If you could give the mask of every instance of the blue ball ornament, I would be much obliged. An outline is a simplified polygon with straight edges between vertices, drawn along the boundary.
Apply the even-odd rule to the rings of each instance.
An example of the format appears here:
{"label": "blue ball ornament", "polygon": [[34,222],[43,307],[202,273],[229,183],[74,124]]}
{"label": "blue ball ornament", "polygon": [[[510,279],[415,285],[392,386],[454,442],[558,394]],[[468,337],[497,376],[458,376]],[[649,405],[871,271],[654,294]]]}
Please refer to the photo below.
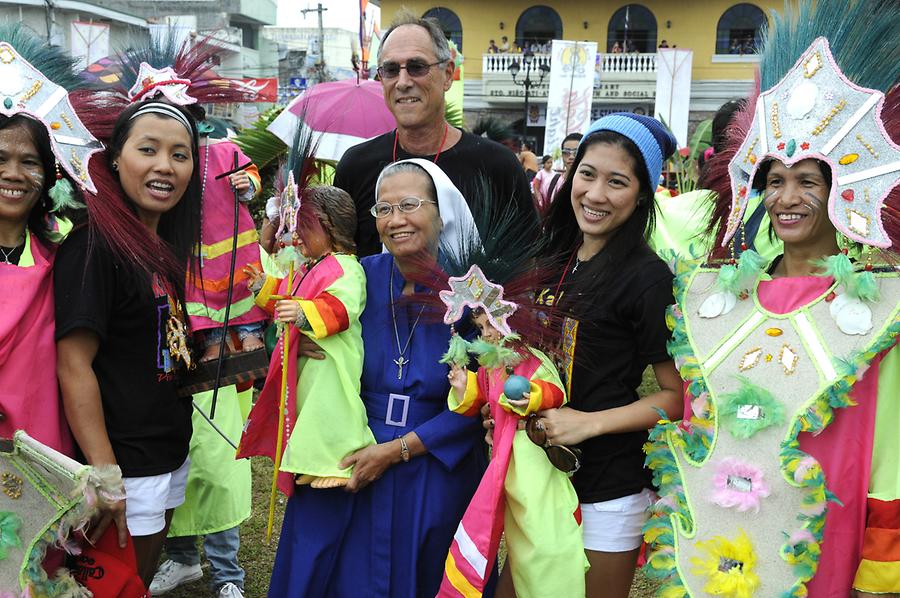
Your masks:
{"label": "blue ball ornament", "polygon": [[528,379],[522,376],[516,375],[511,375],[504,384],[504,393],[507,399],[516,401],[523,399],[523,394],[530,391],[530,383]]}

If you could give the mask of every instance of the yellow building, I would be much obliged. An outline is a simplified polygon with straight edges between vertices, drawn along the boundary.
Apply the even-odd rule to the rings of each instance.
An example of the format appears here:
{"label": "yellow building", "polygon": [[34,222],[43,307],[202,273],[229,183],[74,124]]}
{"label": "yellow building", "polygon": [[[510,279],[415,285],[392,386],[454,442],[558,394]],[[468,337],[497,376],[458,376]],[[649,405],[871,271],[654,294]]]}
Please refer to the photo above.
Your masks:
{"label": "yellow building", "polygon": [[[533,51],[531,80],[540,80],[539,65],[550,65],[548,42],[553,39],[597,42],[599,53],[593,103],[594,117],[616,109],[652,113],[656,80],[656,50],[660,45],[692,49],[691,120],[703,119],[729,99],[746,96],[753,83],[760,29],[766,24],[769,10],[782,8],[782,0],[759,0],[749,3],[737,3],[732,0],[646,0],[638,4],[606,0],[569,0],[540,5],[528,0],[381,0],[382,32],[387,28],[395,12],[403,6],[417,14],[437,18],[448,35],[461,48],[465,63],[465,108],[468,121],[482,113],[506,114],[512,121],[521,109],[525,89],[514,82],[509,67],[515,61],[520,68],[517,81],[524,79],[524,49]],[[531,87],[530,134],[538,134],[547,95],[547,79]],[[511,49],[504,53],[504,36]]]}

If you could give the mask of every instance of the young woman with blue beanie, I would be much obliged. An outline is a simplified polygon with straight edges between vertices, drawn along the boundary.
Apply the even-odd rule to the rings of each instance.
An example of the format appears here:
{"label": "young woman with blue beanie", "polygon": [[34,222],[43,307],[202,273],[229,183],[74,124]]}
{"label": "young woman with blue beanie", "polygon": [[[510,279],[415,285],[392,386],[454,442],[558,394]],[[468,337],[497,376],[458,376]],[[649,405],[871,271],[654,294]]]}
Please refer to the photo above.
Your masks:
{"label": "young woman with blue beanie", "polygon": [[[650,472],[644,468],[643,445],[663,410],[671,420],[682,417],[681,379],[665,347],[670,335],[664,318],[667,307],[673,303],[671,272],[645,242],[653,226],[654,194],[664,162],[676,148],[676,140],[658,120],[629,113],[615,113],[593,122],[579,145],[571,172],[549,212],[545,231],[552,254],[559,259],[560,268],[537,298],[548,308],[562,308],[568,316],[562,341],[563,362],[560,366],[571,406],[542,413],[538,425],[545,429],[549,443],[579,447],[583,453],[582,466],[572,478],[581,504],[585,546],[591,568],[587,574],[587,596],[628,597],[642,538],[642,530],[653,495]],[[640,396],[638,390],[646,366],[651,365],[661,390]]]}

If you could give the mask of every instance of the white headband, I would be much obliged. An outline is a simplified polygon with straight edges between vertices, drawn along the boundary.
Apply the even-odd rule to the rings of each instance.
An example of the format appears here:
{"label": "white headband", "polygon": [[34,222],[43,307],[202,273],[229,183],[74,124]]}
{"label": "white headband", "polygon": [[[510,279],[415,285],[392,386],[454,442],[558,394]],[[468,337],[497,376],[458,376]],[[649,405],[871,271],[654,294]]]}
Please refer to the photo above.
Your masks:
{"label": "white headband", "polygon": [[171,105],[159,102],[146,102],[131,116],[129,120],[133,120],[142,115],[149,113],[154,113],[163,115],[177,120],[187,129],[192,138],[194,137],[194,129],[188,120],[181,111]]}

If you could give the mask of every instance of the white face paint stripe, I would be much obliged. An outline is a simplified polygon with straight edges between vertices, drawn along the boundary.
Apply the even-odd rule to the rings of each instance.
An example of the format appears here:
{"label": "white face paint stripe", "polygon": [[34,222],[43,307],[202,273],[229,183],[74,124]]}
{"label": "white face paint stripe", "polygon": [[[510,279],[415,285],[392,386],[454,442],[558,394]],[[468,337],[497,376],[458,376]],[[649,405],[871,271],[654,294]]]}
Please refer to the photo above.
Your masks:
{"label": "white face paint stripe", "polygon": [[808,348],[820,371],[826,378],[828,382],[832,382],[837,379],[837,373],[831,361],[825,348],[822,344],[806,314],[801,311],[792,318],[796,328]]}
{"label": "white face paint stripe", "polygon": [[822,154],[827,155],[845,138],[850,131],[872,108],[883,96],[882,94],[876,94],[869,97],[864,103],[821,149]]}
{"label": "white face paint stripe", "polygon": [[900,171],[900,161],[889,163],[875,168],[869,169],[846,175],[842,177],[838,177],[837,182],[838,186],[848,185],[859,181],[884,175],[891,172]]}
{"label": "white face paint stripe", "polygon": [[759,129],[759,148],[758,155],[763,156],[768,153],[767,132],[764,100],[764,96],[760,96],[757,101],[756,112],[756,119]]}
{"label": "white face paint stripe", "polygon": [[480,577],[484,581],[487,564],[487,560],[479,551],[461,523],[460,523],[454,536],[454,538],[458,545],[460,553]]}
{"label": "white face paint stripe", "polygon": [[713,371],[727,356],[731,354],[736,346],[742,342],[749,334],[753,332],[766,317],[764,314],[755,310],[748,320],[742,325],[738,329],[731,337],[703,362],[703,367],[708,373]]}
{"label": "white face paint stripe", "polygon": [[48,97],[33,113],[40,118],[44,118],[47,112],[55,106],[66,97],[67,93],[65,89],[61,87],[57,87]]}

